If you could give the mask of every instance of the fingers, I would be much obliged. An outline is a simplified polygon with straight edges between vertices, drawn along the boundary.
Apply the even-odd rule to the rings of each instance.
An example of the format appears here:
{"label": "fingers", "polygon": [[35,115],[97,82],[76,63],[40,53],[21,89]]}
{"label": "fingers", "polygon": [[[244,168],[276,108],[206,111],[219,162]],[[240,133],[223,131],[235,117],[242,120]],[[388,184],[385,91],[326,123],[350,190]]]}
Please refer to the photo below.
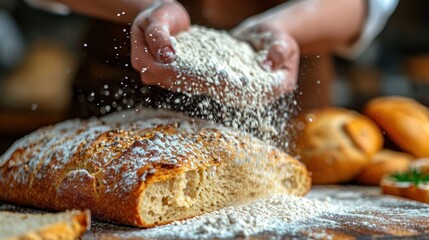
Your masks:
{"label": "fingers", "polygon": [[288,45],[290,44],[284,40],[277,40],[272,42],[269,46],[266,62],[270,62],[271,64],[271,70],[278,70],[284,68],[288,70],[290,70],[291,69],[287,69],[288,65],[288,63],[296,50],[296,49]]}
{"label": "fingers", "polygon": [[190,27],[190,19],[185,9],[175,1],[167,2],[158,1],[152,6],[141,13],[137,16],[132,25],[131,44],[131,61],[133,68],[140,72],[141,80],[148,85],[154,85],[169,89],[174,88],[173,83],[177,75],[178,74],[164,64],[174,61],[175,55],[170,36],[186,30]]}
{"label": "fingers", "polygon": [[267,60],[272,61],[272,70],[279,70],[285,72],[285,79],[280,87],[280,91],[284,93],[289,93],[295,89],[298,76],[300,55],[299,54],[299,49],[298,45],[294,39],[288,35],[284,34],[282,35],[278,35],[278,39],[272,42],[267,55]]}
{"label": "fingers", "polygon": [[133,24],[134,30],[136,30],[144,33],[144,37],[149,51],[155,60],[161,63],[169,63],[175,60],[175,52],[170,38],[170,34],[174,35],[189,28],[190,24],[190,19],[185,9],[179,4],[173,2],[159,5],[152,8],[151,11],[144,11],[138,16]]}
{"label": "fingers", "polygon": [[171,63],[175,58],[175,54],[170,38],[170,34],[167,26],[163,24],[159,23],[155,23],[149,25],[145,30],[145,38],[150,52],[156,61],[163,63]]}
{"label": "fingers", "polygon": [[263,63],[263,68],[269,68],[273,71],[283,71],[285,75],[284,80],[281,85],[278,89],[280,95],[291,92],[295,89],[298,76],[299,60],[299,47],[297,43],[291,36],[286,33],[280,32],[273,30],[273,35],[267,44],[268,51],[266,59]]}
{"label": "fingers", "polygon": [[131,32],[132,32],[131,37],[131,61],[133,68],[137,70],[139,72],[144,73],[147,69],[148,66],[145,66],[146,62],[145,59],[152,58],[152,57],[149,52],[145,38],[144,32],[137,25],[133,24]]}
{"label": "fingers", "polygon": [[232,36],[242,41],[248,42],[256,50],[262,50],[266,48],[268,44],[271,40],[273,33],[269,30],[268,26],[266,26],[263,24],[246,28],[247,23],[246,22],[242,25],[246,25],[244,26],[240,26],[236,28],[231,31]]}

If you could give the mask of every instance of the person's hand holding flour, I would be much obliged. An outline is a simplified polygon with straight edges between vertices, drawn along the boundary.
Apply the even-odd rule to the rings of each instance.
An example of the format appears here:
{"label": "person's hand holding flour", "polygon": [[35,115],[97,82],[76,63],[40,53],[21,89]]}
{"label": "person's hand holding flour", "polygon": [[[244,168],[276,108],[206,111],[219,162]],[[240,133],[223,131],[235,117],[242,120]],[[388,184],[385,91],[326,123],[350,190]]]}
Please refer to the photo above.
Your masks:
{"label": "person's hand holding flour", "polygon": [[141,12],[135,19],[132,25],[131,32],[131,61],[134,68],[139,71],[143,82],[150,85],[159,85],[166,88],[170,88],[169,80],[178,74],[172,68],[165,65],[172,62],[176,59],[175,50],[171,41],[171,36],[183,31],[189,30],[190,24],[190,19],[188,14],[184,7],[174,0],[168,1],[155,1],[153,5]]}
{"label": "person's hand holding flour", "polygon": [[[177,38],[180,32],[188,32],[190,25],[190,18],[184,7],[175,0],[141,0],[137,1],[121,0],[111,0],[107,5],[105,0],[56,0],[79,12],[103,19],[123,24],[132,22],[131,43],[131,61],[134,68],[139,71],[143,82],[149,85],[157,85],[173,91],[181,91],[211,95],[217,94],[222,101],[225,92],[235,91],[236,96],[244,96],[239,91],[249,89],[245,94],[254,95],[255,86],[266,90],[267,86],[274,86],[261,100],[265,101],[288,93],[295,88],[298,69],[299,54],[312,54],[335,53],[351,59],[362,51],[380,31],[396,5],[397,0],[308,0],[294,1],[280,5],[269,11],[249,18],[231,32],[238,39],[247,41],[254,47],[255,53],[240,48],[241,44],[227,40],[234,46],[227,46],[218,42],[209,46],[206,42],[201,46],[183,44],[182,52],[177,52],[177,46],[173,46],[171,35]],[[212,66],[195,66],[197,61],[187,61],[196,55],[202,55],[201,64],[206,64],[208,60]],[[266,69],[261,72],[261,68],[253,65],[256,61],[248,61],[253,53],[258,59],[258,64]],[[197,50],[202,47],[205,52],[192,55],[188,50]],[[213,53],[217,52],[219,62],[215,61]],[[262,79],[267,79],[267,74],[271,76],[269,81],[261,82]],[[265,59],[259,59],[261,53],[266,53]],[[231,56],[226,56],[225,51],[231,52]],[[250,71],[258,71],[251,75]],[[199,39],[205,36],[195,36]],[[243,50],[249,54],[243,54]],[[256,81],[254,76],[258,76]]]}
{"label": "person's hand holding flour", "polygon": [[264,21],[257,18],[249,19],[241,24],[232,31],[232,35],[238,39],[250,43],[256,51],[266,50],[267,54],[266,58],[260,65],[267,71],[281,71],[284,75],[284,81],[273,89],[274,94],[277,96],[293,91],[295,87],[298,73],[299,59],[299,47],[295,39],[286,32],[282,31],[279,27],[269,21]]}
{"label": "person's hand holding flour", "polygon": [[[278,89],[280,94],[289,92],[295,87],[297,77],[299,61],[299,54],[310,54],[339,53],[348,57],[352,57],[360,52],[363,43],[361,37],[366,18],[368,14],[366,1],[362,0],[350,0],[346,1],[338,0],[304,0],[302,1],[294,1],[283,4],[263,13],[249,18],[240,24],[231,31],[232,35],[238,39],[249,42],[256,50],[266,49],[268,51],[267,58],[264,63],[274,71],[280,70],[285,73],[285,78],[282,86]],[[381,2],[377,0],[373,2]]]}

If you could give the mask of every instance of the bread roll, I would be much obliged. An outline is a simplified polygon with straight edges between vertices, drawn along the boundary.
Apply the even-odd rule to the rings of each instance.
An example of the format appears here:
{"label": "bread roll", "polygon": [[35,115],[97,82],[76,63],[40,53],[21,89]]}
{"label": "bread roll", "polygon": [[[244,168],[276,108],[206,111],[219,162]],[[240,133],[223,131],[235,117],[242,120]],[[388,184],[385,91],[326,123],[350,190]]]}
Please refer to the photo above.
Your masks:
{"label": "bread roll", "polygon": [[393,173],[401,172],[406,171],[409,167],[413,159],[413,156],[405,153],[384,149],[375,154],[370,160],[370,163],[366,166],[364,168],[357,178],[358,182],[365,185],[374,185],[378,186],[380,182],[385,175],[389,175]]}
{"label": "bread roll", "polygon": [[306,165],[308,169],[312,174],[312,181],[316,184],[329,184],[345,182],[349,181],[356,177],[369,162],[370,157],[382,148],[383,140],[382,135],[378,127],[368,118],[356,112],[339,108],[324,108],[326,109],[308,111],[303,113],[296,119],[295,124],[297,130],[297,136],[296,141],[298,154]]}
{"label": "bread roll", "polygon": [[188,218],[228,206],[249,201],[272,194],[282,194],[303,195],[309,190],[310,180],[304,165],[276,148],[268,146],[258,139],[207,123],[191,121],[176,114],[140,110],[134,111],[120,112],[105,118],[86,121],[72,120],[38,130],[15,143],[0,159],[0,201],[56,210],[73,209],[90,209],[94,217],[113,222],[143,227],[150,227]]}
{"label": "bread roll", "polygon": [[401,149],[418,157],[429,157],[429,112],[427,108],[413,99],[402,97],[381,97],[372,100],[367,104],[364,110],[364,113],[374,120]]}
{"label": "bread roll", "polygon": [[43,239],[56,240],[74,240],[80,238],[90,227],[90,215],[89,211],[70,211],[58,213],[35,214],[7,212],[0,211],[0,239],[9,240],[39,240]]}

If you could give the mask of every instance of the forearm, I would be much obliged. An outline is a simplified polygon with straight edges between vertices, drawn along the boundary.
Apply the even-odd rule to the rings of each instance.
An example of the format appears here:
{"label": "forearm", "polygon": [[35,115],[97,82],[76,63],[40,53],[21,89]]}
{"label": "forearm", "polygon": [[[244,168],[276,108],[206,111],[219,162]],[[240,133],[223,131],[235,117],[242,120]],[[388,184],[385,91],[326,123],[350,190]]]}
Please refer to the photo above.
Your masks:
{"label": "forearm", "polygon": [[140,12],[152,6],[158,2],[172,2],[175,0],[53,0],[68,5],[72,10],[82,14],[101,19],[122,24],[126,24],[131,23]]}
{"label": "forearm", "polygon": [[367,11],[366,0],[306,0],[293,3],[286,7],[280,8],[273,13],[265,15],[273,21],[278,28],[288,33],[295,38],[300,47],[301,53],[319,53],[332,51],[341,47],[346,47],[351,44],[359,37],[365,22]]}

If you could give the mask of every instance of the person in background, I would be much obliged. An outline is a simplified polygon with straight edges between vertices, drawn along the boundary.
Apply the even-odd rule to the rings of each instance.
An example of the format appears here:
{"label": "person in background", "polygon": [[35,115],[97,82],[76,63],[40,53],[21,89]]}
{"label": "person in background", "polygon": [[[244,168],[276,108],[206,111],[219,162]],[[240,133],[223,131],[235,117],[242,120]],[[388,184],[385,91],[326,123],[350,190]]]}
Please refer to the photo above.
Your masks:
{"label": "person in background", "polygon": [[[352,58],[361,52],[376,37],[395,8],[398,0],[305,0],[282,3],[278,1],[228,1],[224,0],[216,1],[207,0],[199,1],[152,0],[113,0],[107,2],[103,0],[59,0],[55,1],[37,0],[26,0],[45,8],[51,6],[53,10],[58,9],[64,10],[65,6],[77,12],[126,26],[131,24],[131,45],[129,49],[131,56],[131,64],[146,85],[159,85],[160,80],[165,88],[169,88],[170,84],[164,80],[169,79],[164,73],[168,63],[174,61],[175,53],[170,37],[189,29],[191,23],[191,19],[198,23],[219,28],[230,29],[234,37],[249,42],[257,51],[261,48],[268,48],[268,55],[264,63],[268,69],[286,71],[290,77],[284,80],[284,84],[292,87],[296,85],[300,55],[312,55],[322,56],[333,53],[348,58]],[[265,36],[271,36],[265,39],[265,44],[258,44],[258,40]],[[305,79],[299,80],[298,85],[306,85]],[[326,97],[329,93],[325,93],[319,97]],[[318,95],[310,94],[314,99]],[[149,49],[148,53],[144,52],[145,48]],[[142,68],[148,68],[143,73]],[[261,10],[267,10],[261,14]]]}

